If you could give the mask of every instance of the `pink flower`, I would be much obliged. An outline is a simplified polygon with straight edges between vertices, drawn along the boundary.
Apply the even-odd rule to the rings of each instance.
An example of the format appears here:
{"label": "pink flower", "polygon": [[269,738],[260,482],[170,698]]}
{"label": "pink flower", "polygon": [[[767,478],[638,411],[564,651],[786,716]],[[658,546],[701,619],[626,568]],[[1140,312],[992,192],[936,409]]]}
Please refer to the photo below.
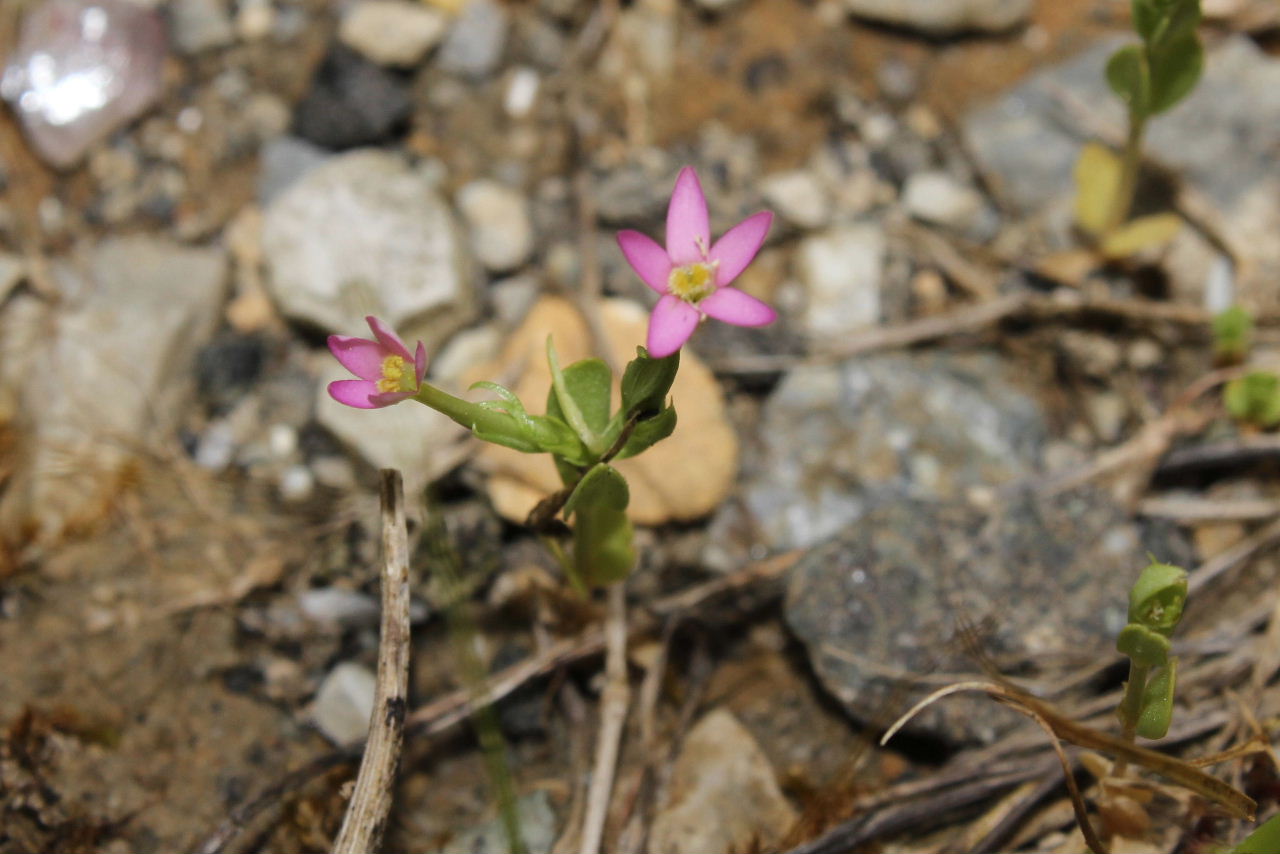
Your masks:
{"label": "pink flower", "polygon": [[418,392],[425,374],[427,358],[423,342],[418,342],[415,356],[411,354],[398,336],[381,321],[371,315],[366,318],[375,340],[335,335],[328,336],[328,346],[340,363],[360,379],[335,381],[329,384],[328,392],[337,402],[356,408],[373,409],[387,406],[413,396]]}
{"label": "pink flower", "polygon": [[676,352],[687,341],[700,321],[708,316],[737,326],[763,326],[775,321],[777,314],[770,306],[738,289],[729,286],[757,254],[771,224],[772,212],[758,212],[729,229],[721,238],[711,245],[707,202],[693,167],[685,167],[679,174],[668,208],[665,249],[641,232],[630,230],[619,231],[618,242],[626,259],[644,282],[662,295],[652,313],[646,345],[651,357],[662,358]]}

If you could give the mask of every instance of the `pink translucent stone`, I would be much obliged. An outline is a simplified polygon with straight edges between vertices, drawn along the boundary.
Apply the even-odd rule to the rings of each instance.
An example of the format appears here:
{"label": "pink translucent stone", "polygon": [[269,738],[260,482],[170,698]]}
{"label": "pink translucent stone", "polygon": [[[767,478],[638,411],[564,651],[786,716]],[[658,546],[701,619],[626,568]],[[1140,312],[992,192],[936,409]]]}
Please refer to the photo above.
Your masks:
{"label": "pink translucent stone", "polygon": [[93,144],[145,111],[161,95],[163,62],[167,51],[166,34],[159,14],[127,0],[44,0],[24,15],[16,48],[0,77],[0,94],[12,104],[32,145],[44,160],[58,167],[68,167],[80,159]]}

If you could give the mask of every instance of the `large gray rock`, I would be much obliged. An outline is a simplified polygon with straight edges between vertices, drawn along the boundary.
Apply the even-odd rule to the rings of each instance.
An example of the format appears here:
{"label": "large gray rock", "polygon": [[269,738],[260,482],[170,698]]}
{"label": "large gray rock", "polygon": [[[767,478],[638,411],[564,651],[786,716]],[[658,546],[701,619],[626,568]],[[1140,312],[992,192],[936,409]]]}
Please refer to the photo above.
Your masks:
{"label": "large gray rock", "polygon": [[397,328],[413,322],[439,333],[465,322],[475,309],[467,255],[448,207],[427,178],[409,167],[401,157],[379,151],[361,150],[332,158],[310,170],[278,196],[266,211],[262,245],[271,273],[268,283],[284,314],[334,333],[363,334],[365,315],[374,314]]}
{"label": "large gray rock", "polygon": [[1002,363],[994,357],[916,356],[892,355],[854,359],[836,366],[803,368],[790,372],[766,403],[759,428],[763,447],[743,489],[744,502],[761,542],[772,550],[810,546],[846,527],[876,506],[903,496],[953,499],[972,487],[990,487],[1035,473],[1046,433],[1039,405],[1012,384]]}
{"label": "large gray rock", "polygon": [[[1146,144],[1156,159],[1183,171],[1195,185],[1227,210],[1274,173],[1274,153],[1280,145],[1280,61],[1268,57],[1250,39],[1232,36],[1208,54],[1205,76],[1188,99],[1150,123]],[[1064,105],[1073,102],[1111,126],[1122,128],[1127,121],[1122,103],[1110,92],[1103,74],[1110,54],[1129,39],[1106,39],[1067,63],[1040,72],[996,102],[971,114],[965,123],[965,133],[974,156],[1011,201],[1030,211],[1073,193],[1072,170],[1087,132]]]}
{"label": "large gray rock", "polygon": [[58,311],[36,317],[44,325],[29,356],[31,366],[19,391],[21,417],[28,421],[32,443],[0,513],[5,526],[30,522],[40,534],[53,536],[69,524],[93,515],[105,506],[116,489],[121,470],[135,454],[171,436],[190,388],[196,354],[215,329],[225,288],[227,265],[221,249],[186,247],[161,238],[131,237],[111,239],[81,252],[74,262],[56,262],[52,272],[66,300]]}
{"label": "large gray rock", "polygon": [[995,31],[1006,30],[1028,19],[1033,0],[844,0],[846,8],[856,15],[891,24],[912,28],[934,35],[941,35],[972,30]]}
{"label": "large gray rock", "polygon": [[[1105,493],[1088,489],[1048,498],[1013,490],[984,513],[963,501],[903,500],[881,505],[802,558],[790,575],[785,610],[787,624],[806,645],[817,676],[856,716],[884,726],[934,688],[983,672],[954,636],[962,621],[976,627],[981,650],[995,663],[1044,662],[1045,670],[1115,658],[1115,635],[1126,623],[1128,589],[1148,561],[1147,549],[1163,560],[1185,564],[1190,554],[1169,528],[1141,530]],[[985,696],[961,695],[936,702],[915,719],[912,730],[954,741],[993,741],[1021,718]]]}

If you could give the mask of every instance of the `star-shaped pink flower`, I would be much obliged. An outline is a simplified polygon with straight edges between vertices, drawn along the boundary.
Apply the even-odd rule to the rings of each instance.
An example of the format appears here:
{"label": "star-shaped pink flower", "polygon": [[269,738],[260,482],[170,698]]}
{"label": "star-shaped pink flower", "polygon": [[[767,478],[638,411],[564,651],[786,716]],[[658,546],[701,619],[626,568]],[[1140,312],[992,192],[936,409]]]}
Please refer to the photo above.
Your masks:
{"label": "star-shaped pink flower", "polygon": [[422,384],[427,364],[425,347],[421,341],[417,342],[416,354],[411,354],[400,338],[379,319],[369,315],[366,319],[375,340],[335,335],[328,336],[328,346],[340,363],[360,379],[335,381],[328,386],[328,392],[337,402],[356,408],[372,409],[388,406],[415,395]]}
{"label": "star-shaped pink flower", "polygon": [[729,229],[721,238],[711,245],[707,201],[692,166],[681,169],[669,204],[666,228],[666,249],[642,233],[627,229],[618,233],[617,240],[628,262],[644,282],[662,295],[651,315],[646,345],[650,355],[659,359],[680,350],[701,320],[707,316],[735,325],[753,327],[766,325],[776,320],[776,312],[770,306],[738,289],[728,286],[748,265],[760,249],[772,221],[771,211],[758,212]]}

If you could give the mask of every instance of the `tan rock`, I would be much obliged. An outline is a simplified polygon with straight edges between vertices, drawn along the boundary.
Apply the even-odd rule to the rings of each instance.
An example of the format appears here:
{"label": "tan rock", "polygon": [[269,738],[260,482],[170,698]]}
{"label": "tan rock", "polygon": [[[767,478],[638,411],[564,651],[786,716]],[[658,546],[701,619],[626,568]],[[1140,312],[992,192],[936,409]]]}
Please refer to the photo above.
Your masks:
{"label": "tan rock", "polygon": [[796,813],[780,791],[772,767],[752,735],[728,711],[716,710],[704,717],[689,734],[677,760],[665,804],[660,808],[651,833],[650,849],[671,854],[766,850],[779,840],[795,821]]}
{"label": "tan rock", "polygon": [[[726,418],[723,396],[711,371],[686,348],[671,394],[679,417],[674,434],[637,457],[616,463],[631,486],[630,516],[637,523],[652,524],[697,518],[710,512],[727,496],[737,471],[738,441]],[[569,302],[558,298],[544,298],[532,308],[521,327],[514,332],[496,361],[478,367],[466,375],[468,383],[485,378],[504,383],[518,395],[532,413],[544,412],[550,377],[545,355],[546,338],[551,335],[563,366],[592,355],[591,338],[583,318]],[[479,457],[490,472],[489,493],[499,514],[521,523],[536,503],[562,485],[549,456],[526,454],[487,444]],[[638,304],[610,299],[601,304],[602,319],[616,365],[625,366],[645,338],[647,314]],[[619,395],[615,377],[614,406]]]}

